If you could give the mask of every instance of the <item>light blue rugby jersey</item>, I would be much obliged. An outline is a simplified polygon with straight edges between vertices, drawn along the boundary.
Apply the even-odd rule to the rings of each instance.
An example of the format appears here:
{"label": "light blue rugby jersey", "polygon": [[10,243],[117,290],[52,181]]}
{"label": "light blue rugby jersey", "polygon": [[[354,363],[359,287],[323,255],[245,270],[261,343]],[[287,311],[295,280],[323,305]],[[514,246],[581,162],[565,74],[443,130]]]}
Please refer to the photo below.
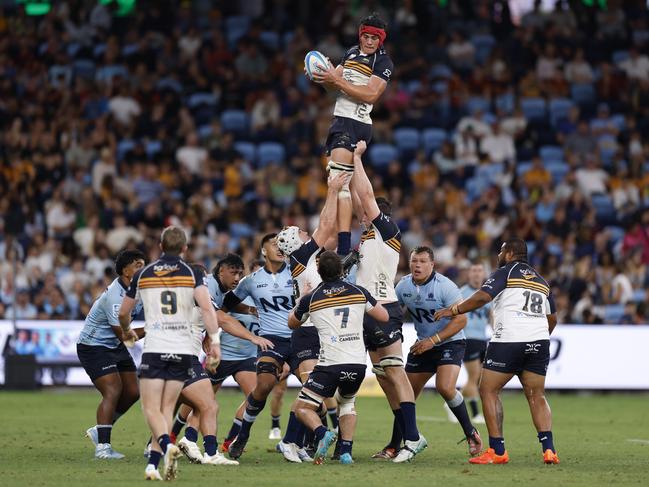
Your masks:
{"label": "light blue rugby jersey", "polygon": [[[491,309],[491,303],[488,304],[471,312],[466,313],[467,319],[467,324],[464,330],[467,339],[481,340],[485,341],[488,340],[487,329],[489,325],[489,313]],[[460,290],[463,298],[466,299],[473,295],[477,290],[466,284]]]}
{"label": "light blue rugby jersey", "polygon": [[[444,329],[451,319],[447,318],[437,321],[433,321],[434,313],[440,309],[449,307],[462,300],[460,291],[455,283],[445,276],[434,271],[428,281],[421,285],[415,284],[410,274],[402,278],[395,288],[399,303],[407,307],[413,319],[418,339],[423,339],[434,335]],[[460,330],[457,334],[444,341],[444,343],[465,338],[464,330]]]}
{"label": "light blue rugby jersey", "polygon": [[[102,346],[110,348],[116,348],[121,343],[110,326],[120,326],[118,316],[122,301],[128,288],[124,286],[119,277],[114,280],[93,304],[85,320],[84,326],[81,332],[77,343],[92,346]],[[134,316],[138,314],[142,306],[140,302],[138,302],[131,316]]]}
{"label": "light blue rugby jersey", "polygon": [[253,273],[246,276],[240,281],[236,289],[227,293],[224,299],[224,306],[229,309],[233,308],[240,302],[250,297],[253,301],[259,315],[259,335],[263,336],[272,335],[290,339],[292,331],[288,326],[288,315],[295,305],[293,279],[288,265],[284,264],[277,274],[270,273],[264,266]]}
{"label": "light blue rugby jersey", "polygon": [[[221,337],[221,359],[228,361],[236,361],[243,360],[257,356],[257,347],[249,341],[231,335],[223,330]],[[224,290],[212,274],[211,275],[207,277],[207,281],[209,292],[213,300],[219,308],[222,307],[225,294]],[[231,316],[239,321],[254,334],[259,334],[259,320],[255,316],[246,314],[230,313]],[[254,304],[250,298],[246,298],[243,302],[248,305],[253,306]]]}

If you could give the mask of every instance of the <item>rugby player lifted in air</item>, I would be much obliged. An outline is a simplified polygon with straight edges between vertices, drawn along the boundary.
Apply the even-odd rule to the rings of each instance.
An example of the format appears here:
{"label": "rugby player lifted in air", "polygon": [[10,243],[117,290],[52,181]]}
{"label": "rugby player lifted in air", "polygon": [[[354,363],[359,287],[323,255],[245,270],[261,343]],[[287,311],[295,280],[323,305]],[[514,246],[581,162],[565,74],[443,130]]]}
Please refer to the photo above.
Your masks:
{"label": "rugby player lifted in air", "polygon": [[527,262],[527,246],[523,239],[514,238],[504,242],[498,255],[499,268],[484,282],[481,288],[465,301],[435,312],[435,320],[463,314],[479,308],[493,300],[494,333],[487,348],[479,389],[485,419],[489,435],[489,448],[482,455],[469,459],[470,464],[503,464],[509,461],[503,437],[503,409],[499,393],[514,375],[518,376],[523,387],[542,448],[544,464],[558,464],[559,460],[553,443],[551,410],[545,397],[545,377],[550,358],[549,337],[557,323],[555,305],[547,282]]}
{"label": "rugby player lifted in air", "polygon": [[[354,169],[353,153],[358,141],[363,140],[368,144],[372,137],[372,121],[370,115],[374,104],[379,100],[386,88],[394,69],[392,61],[383,47],[386,36],[386,23],[378,14],[375,13],[361,20],[358,31],[359,43],[347,51],[339,65],[334,69],[331,65],[325,70],[313,73],[313,78],[315,82],[324,84],[327,88],[338,92],[333,114],[334,118],[326,142],[326,149],[330,159],[328,166],[331,176],[341,172],[352,173]],[[353,211],[349,185],[345,184],[339,193],[338,216],[338,240],[337,251],[339,255],[351,257],[351,227]],[[347,268],[350,264],[345,263],[343,267]]]}

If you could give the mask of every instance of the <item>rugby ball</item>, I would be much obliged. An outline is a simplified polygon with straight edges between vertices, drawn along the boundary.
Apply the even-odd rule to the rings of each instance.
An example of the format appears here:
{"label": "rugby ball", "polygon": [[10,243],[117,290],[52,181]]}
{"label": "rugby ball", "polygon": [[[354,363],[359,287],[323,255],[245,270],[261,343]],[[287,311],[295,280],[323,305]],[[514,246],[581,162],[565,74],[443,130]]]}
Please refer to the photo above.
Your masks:
{"label": "rugby ball", "polygon": [[313,74],[319,71],[324,71],[328,69],[329,63],[328,59],[324,55],[318,51],[310,51],[306,54],[304,62],[307,75],[313,81]]}

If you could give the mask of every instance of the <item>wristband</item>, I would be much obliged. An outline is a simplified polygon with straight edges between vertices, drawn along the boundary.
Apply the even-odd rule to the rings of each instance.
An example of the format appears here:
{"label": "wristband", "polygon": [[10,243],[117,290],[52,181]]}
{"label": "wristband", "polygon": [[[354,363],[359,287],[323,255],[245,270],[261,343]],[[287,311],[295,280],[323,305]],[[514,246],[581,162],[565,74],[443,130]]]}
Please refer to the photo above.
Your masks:
{"label": "wristband", "polygon": [[212,344],[220,344],[220,331],[218,331],[214,333],[210,333],[209,336],[210,339]]}
{"label": "wristband", "polygon": [[455,316],[459,314],[459,304],[456,304],[452,306],[450,310],[451,310],[452,315]]}
{"label": "wristband", "polygon": [[436,334],[435,332],[435,336],[437,339],[438,340],[436,344],[438,344],[442,342],[442,340],[437,332]]}

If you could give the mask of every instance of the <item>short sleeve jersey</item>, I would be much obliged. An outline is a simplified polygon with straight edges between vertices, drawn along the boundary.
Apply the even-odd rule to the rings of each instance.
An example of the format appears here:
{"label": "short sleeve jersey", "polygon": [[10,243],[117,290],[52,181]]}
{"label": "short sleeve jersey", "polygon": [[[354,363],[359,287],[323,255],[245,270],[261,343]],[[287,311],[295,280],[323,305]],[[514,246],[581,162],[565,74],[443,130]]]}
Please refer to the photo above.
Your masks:
{"label": "short sleeve jersey", "polygon": [[363,321],[364,313],[370,310],[376,305],[376,301],[366,289],[341,280],[330,282],[323,282],[315,290],[301,298],[295,312],[296,319],[303,321],[309,318],[318,331],[320,342],[319,364],[325,366],[343,364],[366,364],[366,353],[363,338]]}
{"label": "short sleeve jersey", "polygon": [[157,260],[136,273],[126,294],[134,300],[138,295],[143,303],[145,322],[145,335],[143,353],[170,353],[194,355],[195,337],[193,327],[195,320],[195,312],[194,289],[202,285],[206,285],[205,276],[197,269],[193,269],[179,257],[164,254]]}
{"label": "short sleeve jersey", "polygon": [[394,289],[394,283],[399,263],[401,244],[401,234],[398,226],[386,215],[382,213],[373,220],[370,228],[362,234],[359,248],[360,258],[356,274],[356,283],[368,290],[376,300],[386,302],[396,302],[397,298]]}
{"label": "short sleeve jersey", "polygon": [[293,288],[293,280],[288,266],[284,265],[277,273],[272,273],[264,267],[249,275],[244,277],[233,291],[229,291],[224,297],[223,306],[228,309],[232,309],[238,304],[250,296],[259,314],[259,335],[272,335],[286,338],[290,338],[292,332],[288,327],[288,316],[295,304]]}
{"label": "short sleeve jersey", "polygon": [[[437,321],[433,320],[434,313],[440,309],[449,307],[462,300],[461,292],[454,282],[440,273],[433,272],[427,281],[421,284],[415,283],[410,274],[402,278],[396,287],[396,293],[400,304],[407,308],[413,320],[417,335],[420,340],[430,337],[443,330],[452,319],[446,318]],[[448,342],[465,339],[464,329],[444,341]]]}
{"label": "short sleeve jersey", "polygon": [[[480,340],[484,341],[488,340],[487,329],[489,325],[489,313],[491,309],[491,303],[465,314],[467,317],[467,324],[464,330],[467,339]],[[463,298],[466,299],[473,295],[477,290],[466,284],[460,290]]]}
{"label": "short sleeve jersey", "polygon": [[[321,247],[312,239],[300,246],[290,257],[290,264],[291,274],[295,282],[295,293],[297,298],[306,294],[317,287],[322,281],[317,269],[317,256]],[[308,319],[302,326],[313,326]]]}
{"label": "short sleeve jersey", "polygon": [[[368,85],[371,77],[376,76],[389,83],[394,69],[393,63],[382,46],[372,55],[364,55],[358,46],[354,46],[346,52],[340,64],[343,68],[343,78],[354,85]],[[374,104],[359,101],[340,91],[334,109],[334,116],[349,118],[365,124],[372,124],[370,115]]]}
{"label": "short sleeve jersey", "polygon": [[492,342],[522,342],[549,339],[549,327],[547,319],[547,315],[555,313],[555,306],[548,283],[526,262],[514,261],[498,269],[485,280],[481,289],[492,297],[492,304],[494,327]]}

